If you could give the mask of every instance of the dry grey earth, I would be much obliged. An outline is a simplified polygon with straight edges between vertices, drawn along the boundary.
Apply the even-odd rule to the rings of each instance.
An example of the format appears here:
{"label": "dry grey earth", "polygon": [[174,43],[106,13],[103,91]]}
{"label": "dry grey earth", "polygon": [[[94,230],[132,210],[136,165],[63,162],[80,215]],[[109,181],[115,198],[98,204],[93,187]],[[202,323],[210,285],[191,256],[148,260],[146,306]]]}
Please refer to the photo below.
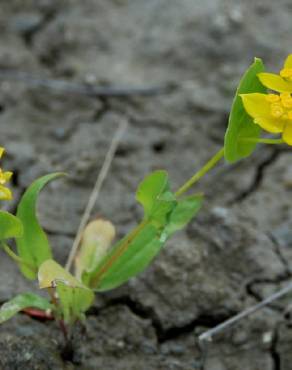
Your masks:
{"label": "dry grey earth", "polygon": [[[122,119],[128,118],[130,126],[121,144],[95,210],[99,214],[112,220],[122,236],[138,221],[141,211],[134,201],[134,192],[139,181],[150,171],[161,167],[168,170],[175,189],[207,160],[221,146],[233,92],[242,73],[255,56],[262,57],[270,69],[280,68],[283,59],[291,50],[291,19],[292,5],[290,0],[225,1],[221,0],[83,0],[0,0],[0,68],[26,72],[40,77],[59,78],[77,82],[92,82],[97,85],[135,87],[168,86],[163,93],[146,97],[91,97],[56,91],[12,81],[0,80],[0,143],[8,148],[4,166],[15,171],[14,188],[16,200],[32,180],[43,174],[62,169],[70,174],[67,180],[60,180],[48,187],[42,196],[39,209],[42,222],[50,237],[56,257],[61,262],[65,261],[89,193],[115,130]],[[147,271],[119,290],[97,297],[94,308],[89,313],[87,334],[76,334],[74,352],[62,352],[62,336],[54,323],[42,323],[21,315],[2,326],[0,334],[0,369],[84,369],[151,370],[200,369],[202,356],[195,336],[267,296],[289,282],[292,274],[292,175],[291,154],[287,148],[259,147],[253,157],[231,167],[222,164],[199,185],[207,193],[207,201],[198,218],[168,243],[167,247]],[[291,370],[292,328],[284,312],[291,302],[290,296],[255,315],[215,339],[209,346],[204,370]],[[21,291],[35,289],[21,277],[17,269],[5,256],[1,254],[0,269],[0,301],[5,301]]]}

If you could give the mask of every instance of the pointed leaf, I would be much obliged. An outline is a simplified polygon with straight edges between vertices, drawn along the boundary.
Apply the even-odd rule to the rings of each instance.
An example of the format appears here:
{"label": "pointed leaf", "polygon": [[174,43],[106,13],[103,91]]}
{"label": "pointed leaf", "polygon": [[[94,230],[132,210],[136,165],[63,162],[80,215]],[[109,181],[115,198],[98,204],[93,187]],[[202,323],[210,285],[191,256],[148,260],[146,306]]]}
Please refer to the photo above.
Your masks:
{"label": "pointed leaf", "polygon": [[0,324],[6,321],[22,310],[26,308],[37,308],[44,311],[52,309],[52,305],[46,299],[32,293],[26,293],[18,295],[14,298],[7,302],[2,305],[0,309]]}
{"label": "pointed leaf", "polygon": [[[41,227],[37,219],[36,212],[37,200],[39,193],[48,182],[62,175],[61,173],[55,173],[53,174],[47,175],[40,178],[33,182],[24,194],[18,206],[17,212],[17,216],[22,222],[24,230],[22,237],[17,240],[17,248],[19,256],[25,261],[36,268],[36,271],[41,264],[52,256],[50,247],[47,236]],[[36,278],[36,274],[24,264],[20,264],[21,271],[26,278],[31,279]]]}
{"label": "pointed leaf", "polygon": [[4,211],[0,211],[0,241],[3,240],[11,238],[18,238],[22,236],[23,232],[23,227],[21,222],[18,218],[13,215],[9,213]]}
{"label": "pointed leaf", "polygon": [[145,269],[157,253],[163,244],[159,241],[157,229],[153,225],[149,224],[140,230],[138,234],[134,237],[130,243],[127,243],[127,237],[121,240],[112,250],[101,263],[94,273],[88,283],[90,287],[100,291],[112,289],[122,284]]}
{"label": "pointed leaf", "polygon": [[171,213],[176,206],[177,202],[175,196],[172,192],[166,190],[163,194],[158,196],[155,203],[152,208],[152,211],[149,216],[148,219],[153,225],[159,228],[164,226],[167,221],[168,218]]}
{"label": "pointed leaf", "polygon": [[158,228],[164,225],[168,215],[176,205],[176,199],[173,193],[169,189],[168,175],[166,171],[155,171],[146,177],[140,184],[136,193],[136,197],[137,201],[143,205],[144,211],[144,219],[149,221]]}
{"label": "pointed leaf", "polygon": [[138,202],[142,205],[144,209],[145,217],[149,217],[153,211],[153,208],[155,205],[158,197],[165,192],[168,188],[168,175],[166,171],[156,171],[147,176],[139,185],[136,194],[136,198]]}
{"label": "pointed leaf", "polygon": [[261,83],[257,76],[257,74],[264,71],[264,66],[261,59],[255,58],[254,62],[245,73],[240,82],[234,98],[229,118],[228,127],[225,136],[225,142],[224,146],[225,152],[225,159],[230,162],[234,162],[250,155],[256,147],[256,143],[251,143],[240,140],[243,138],[250,138],[255,139],[259,138],[262,129],[252,121],[254,120],[249,116],[245,110],[241,99],[240,94],[255,93],[253,92],[266,93],[266,88]]}
{"label": "pointed leaf", "polygon": [[185,227],[196,214],[197,214],[201,207],[203,202],[203,196],[199,195],[193,195],[185,198],[181,200],[179,200],[177,205],[169,217],[168,223],[166,224],[164,232],[167,236],[167,238],[177,231]]}

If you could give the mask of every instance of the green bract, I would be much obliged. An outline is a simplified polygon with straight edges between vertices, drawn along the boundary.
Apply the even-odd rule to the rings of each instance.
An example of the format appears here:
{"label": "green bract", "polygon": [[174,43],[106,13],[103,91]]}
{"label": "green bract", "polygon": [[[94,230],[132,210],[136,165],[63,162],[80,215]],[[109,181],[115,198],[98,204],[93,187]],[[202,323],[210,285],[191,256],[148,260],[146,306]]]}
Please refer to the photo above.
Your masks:
{"label": "green bract", "polygon": [[[62,175],[61,173],[55,173],[53,174],[47,175],[40,178],[33,182],[24,194],[17,208],[17,216],[21,221],[23,225],[23,235],[17,239],[17,250],[19,255],[27,264],[20,264],[21,271],[26,278],[31,279],[35,279],[37,275],[37,271],[40,265],[46,260],[52,258],[51,248],[47,237],[40,225],[37,219],[36,212],[36,208],[37,198],[42,188],[50,181]],[[33,270],[29,268],[27,263],[35,269]]]}
{"label": "green bract", "polygon": [[16,217],[9,213],[4,211],[0,211],[0,241],[2,240],[13,238],[18,238],[22,236],[23,232],[23,227],[21,221]]}
{"label": "green bract", "polygon": [[225,136],[224,148],[225,150],[225,159],[229,162],[235,162],[250,155],[256,147],[256,142],[249,142],[245,139],[258,139],[261,132],[261,128],[253,122],[253,120],[247,113],[244,108],[240,94],[255,93],[253,92],[266,93],[266,88],[261,83],[257,76],[257,74],[264,71],[264,66],[261,59],[255,58],[254,63],[247,69],[240,82],[235,95],[229,117],[228,127]]}

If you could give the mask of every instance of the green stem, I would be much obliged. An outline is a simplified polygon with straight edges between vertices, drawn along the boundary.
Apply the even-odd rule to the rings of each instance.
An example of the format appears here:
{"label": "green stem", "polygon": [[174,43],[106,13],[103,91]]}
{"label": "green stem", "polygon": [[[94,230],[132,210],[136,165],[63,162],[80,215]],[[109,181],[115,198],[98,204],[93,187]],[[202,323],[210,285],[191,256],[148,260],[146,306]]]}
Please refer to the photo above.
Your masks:
{"label": "green stem", "polygon": [[4,243],[2,243],[3,248],[6,253],[17,263],[26,265],[28,268],[34,272],[36,272],[35,268],[32,265],[25,261],[15,253],[14,253],[8,245]]}
{"label": "green stem", "polygon": [[254,143],[271,144],[280,144],[284,143],[283,139],[277,139],[261,138],[257,139],[253,138],[241,138],[240,141]]}
{"label": "green stem", "polygon": [[183,185],[179,188],[175,194],[178,197],[182,195],[184,193],[200,179],[211,169],[217,164],[224,155],[224,146],[196,173]]}

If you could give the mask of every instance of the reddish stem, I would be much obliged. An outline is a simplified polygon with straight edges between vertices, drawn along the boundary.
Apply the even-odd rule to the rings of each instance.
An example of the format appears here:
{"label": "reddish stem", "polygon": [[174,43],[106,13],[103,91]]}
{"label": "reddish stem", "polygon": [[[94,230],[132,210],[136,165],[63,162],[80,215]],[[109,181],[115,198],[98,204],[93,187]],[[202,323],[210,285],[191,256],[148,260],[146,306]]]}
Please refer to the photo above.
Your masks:
{"label": "reddish stem", "polygon": [[98,272],[91,281],[90,284],[91,287],[95,287],[101,278],[108,270],[119,257],[126,251],[133,240],[136,236],[147,223],[147,221],[142,221],[128,236],[121,244],[113,254],[105,263],[99,270]]}
{"label": "reddish stem", "polygon": [[40,319],[45,321],[48,320],[53,320],[54,318],[54,316],[52,314],[45,311],[34,308],[26,308],[21,311],[28,315],[32,317]]}

